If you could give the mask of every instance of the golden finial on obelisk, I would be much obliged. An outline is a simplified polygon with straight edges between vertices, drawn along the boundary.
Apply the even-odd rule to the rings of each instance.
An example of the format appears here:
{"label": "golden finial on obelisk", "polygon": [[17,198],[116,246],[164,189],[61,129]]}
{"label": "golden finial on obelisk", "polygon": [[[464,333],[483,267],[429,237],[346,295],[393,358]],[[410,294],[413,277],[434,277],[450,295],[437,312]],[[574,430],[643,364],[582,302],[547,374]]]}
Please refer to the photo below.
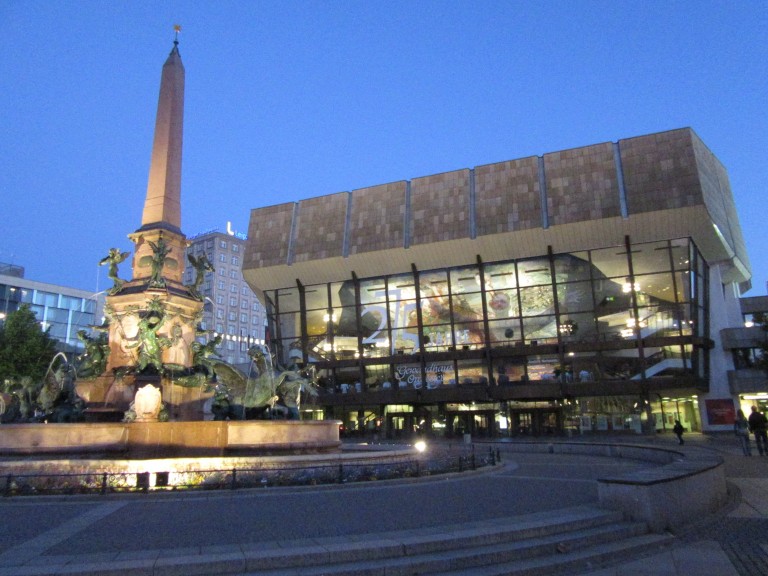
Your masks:
{"label": "golden finial on obelisk", "polygon": [[175,35],[174,44],[178,45],[178,36],[182,29],[181,25],[177,24],[174,25],[174,29]]}

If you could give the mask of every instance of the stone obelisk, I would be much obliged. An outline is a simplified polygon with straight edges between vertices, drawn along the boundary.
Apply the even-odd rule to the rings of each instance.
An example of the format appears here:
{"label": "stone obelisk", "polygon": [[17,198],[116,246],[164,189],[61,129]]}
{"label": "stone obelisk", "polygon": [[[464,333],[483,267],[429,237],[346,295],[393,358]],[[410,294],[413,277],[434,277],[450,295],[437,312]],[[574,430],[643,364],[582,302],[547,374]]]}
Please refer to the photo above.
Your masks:
{"label": "stone obelisk", "polygon": [[[163,401],[173,411],[172,418],[189,419],[182,405],[194,404],[185,389],[174,384],[174,379],[194,365],[193,345],[203,305],[202,295],[182,283],[188,242],[181,228],[181,179],[185,74],[176,39],[173,48],[163,66],[146,196],[140,228],[128,235],[135,246],[132,263],[132,280],[124,282],[114,288],[107,297],[106,314],[109,319],[109,340],[110,352],[107,370],[115,374],[121,385],[139,388],[148,382],[161,388]],[[123,396],[131,395],[127,389]]]}
{"label": "stone obelisk", "polygon": [[[130,238],[137,245],[133,262],[133,279],[150,278],[152,284],[161,285],[163,280],[181,283],[185,250],[187,245],[186,238],[181,230],[181,181],[185,71],[181,60],[177,40],[163,67],[146,197],[142,217],[142,225]],[[152,264],[156,254],[149,242],[156,244],[162,239],[166,245],[167,253],[162,271],[154,270],[154,279]]]}

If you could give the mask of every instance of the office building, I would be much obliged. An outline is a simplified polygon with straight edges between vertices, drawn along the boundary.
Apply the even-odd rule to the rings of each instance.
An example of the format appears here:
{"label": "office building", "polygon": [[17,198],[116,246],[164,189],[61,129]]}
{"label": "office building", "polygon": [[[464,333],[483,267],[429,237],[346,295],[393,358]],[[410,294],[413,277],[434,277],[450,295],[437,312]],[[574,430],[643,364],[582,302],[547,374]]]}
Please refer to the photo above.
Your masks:
{"label": "office building", "polygon": [[691,430],[730,430],[734,411],[753,390],[728,386],[734,356],[723,343],[722,330],[742,324],[740,295],[750,287],[750,267],[726,170],[693,130],[684,128],[306,199],[252,210],[243,268],[244,278],[266,303],[269,322],[268,340],[283,363],[292,358],[317,365],[324,390],[313,409],[342,420],[348,430],[376,432],[394,437],[418,432],[450,436],[468,433],[481,436],[586,432],[643,432],[670,430],[676,418]]}
{"label": "office building", "polygon": [[77,338],[77,330],[85,330],[90,336],[92,325],[101,325],[104,302],[103,292],[95,294],[88,291],[35,281],[24,278],[24,271],[23,267],[0,264],[0,319],[3,323],[8,315],[17,310],[23,304],[28,304],[44,330],[50,329],[49,335],[57,341],[57,350],[67,353],[79,353],[84,349],[83,342]]}
{"label": "office building", "polygon": [[[264,344],[266,309],[242,278],[242,261],[246,239],[245,235],[231,230],[229,222],[226,231],[215,229],[188,238],[190,244],[186,252],[197,258],[204,253],[215,270],[206,274],[200,289],[205,301],[201,326],[210,335],[200,338],[205,341],[217,335],[222,335],[222,341],[217,350],[223,359],[232,364],[247,364],[250,360],[246,352],[252,344]],[[195,282],[196,270],[187,260],[184,275],[184,283],[189,286]]]}

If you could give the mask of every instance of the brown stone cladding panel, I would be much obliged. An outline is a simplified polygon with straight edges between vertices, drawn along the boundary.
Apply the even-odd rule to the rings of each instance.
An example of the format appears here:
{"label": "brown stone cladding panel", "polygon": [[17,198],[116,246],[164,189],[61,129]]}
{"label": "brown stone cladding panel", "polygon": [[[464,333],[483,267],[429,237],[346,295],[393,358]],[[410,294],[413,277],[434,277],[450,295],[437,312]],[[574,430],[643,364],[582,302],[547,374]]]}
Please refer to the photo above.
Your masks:
{"label": "brown stone cladding panel", "polygon": [[404,244],[404,225],[406,190],[407,183],[402,181],[393,183],[353,190],[352,195],[351,214],[349,220],[349,255],[386,249],[402,248]]}
{"label": "brown stone cladding panel", "polygon": [[702,196],[713,221],[718,227],[738,257],[745,263],[749,262],[748,255],[726,169],[722,164],[696,134],[692,132],[692,142],[696,157],[702,192]]}
{"label": "brown stone cladding panel", "polygon": [[303,262],[341,256],[343,255],[344,236],[349,192],[345,192],[303,200],[299,204],[296,223],[293,256],[293,262]]}
{"label": "brown stone cladding panel", "polygon": [[295,204],[292,202],[251,210],[246,247],[244,257],[244,268],[255,268],[287,264],[293,211]]}
{"label": "brown stone cladding panel", "polygon": [[620,216],[621,212],[618,182],[612,144],[604,143],[595,145],[546,154],[544,156],[547,192],[547,212],[550,225],[558,225]]}
{"label": "brown stone cladding panel", "polygon": [[415,179],[411,181],[410,232],[410,245],[425,244],[468,237],[470,228],[469,221],[469,169],[464,169]]}
{"label": "brown stone cladding panel", "polygon": [[477,236],[542,227],[541,200],[538,173],[538,157],[531,157],[475,167],[475,202],[476,232]]}
{"label": "brown stone cladding panel", "polygon": [[702,193],[690,129],[686,128],[619,141],[627,202],[628,214],[633,214],[659,210],[694,206],[702,203]]}

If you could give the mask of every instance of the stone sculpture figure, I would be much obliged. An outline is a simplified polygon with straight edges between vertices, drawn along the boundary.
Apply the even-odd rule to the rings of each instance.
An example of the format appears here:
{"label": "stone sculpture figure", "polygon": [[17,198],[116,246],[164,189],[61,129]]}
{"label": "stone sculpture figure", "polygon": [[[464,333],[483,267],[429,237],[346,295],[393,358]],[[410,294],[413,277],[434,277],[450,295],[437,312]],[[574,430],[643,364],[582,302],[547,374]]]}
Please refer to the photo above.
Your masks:
{"label": "stone sculpture figure", "polygon": [[189,352],[189,348],[186,343],[183,337],[183,330],[181,324],[175,323],[171,329],[169,338],[167,338],[169,351],[167,366],[174,369],[182,369],[186,366]]}
{"label": "stone sculpture figure", "polygon": [[206,254],[204,253],[197,257],[191,254],[187,255],[189,263],[196,269],[196,276],[193,285],[188,287],[191,295],[197,299],[202,301],[204,296],[200,293],[199,289],[202,284],[206,272],[215,272],[214,266],[210,262]]}
{"label": "stone sculpture figure", "polygon": [[135,413],[135,421],[158,421],[162,405],[162,397],[160,389],[150,384],[137,390],[132,408]]}
{"label": "stone sculpture figure", "polygon": [[217,335],[205,344],[203,344],[197,341],[193,341],[190,346],[193,354],[192,364],[194,368],[200,368],[211,377],[214,373],[212,356],[220,356],[215,350],[222,340],[221,335]]}
{"label": "stone sculpture figure", "polygon": [[79,363],[78,372],[78,377],[87,377],[96,376],[102,374],[106,367],[110,349],[106,335],[100,334],[99,338],[95,339],[88,336],[85,330],[78,330],[77,335],[78,339],[83,343],[85,348],[84,353],[76,357]]}
{"label": "stone sculpture figure", "polygon": [[162,349],[168,346],[167,340],[157,335],[164,322],[164,316],[151,315],[140,319],[138,323],[138,332],[136,341],[126,346],[126,348],[133,348],[138,347],[138,359],[136,367],[137,372],[142,372],[150,365],[154,366],[158,372],[162,372]]}
{"label": "stone sculpture figure", "polygon": [[120,291],[124,283],[124,281],[118,277],[118,265],[127,259],[131,252],[122,252],[117,248],[111,248],[107,256],[100,260],[99,265],[109,264],[108,277],[113,280],[113,286],[109,292],[110,295],[114,295]]}
{"label": "stone sculpture figure", "polygon": [[283,371],[278,378],[277,392],[283,405],[287,408],[288,414],[288,419],[300,419],[300,411],[301,393],[305,392],[313,396],[317,396],[318,392],[316,377],[315,367],[311,366],[310,368],[302,370],[300,369]]}
{"label": "stone sculpture figure", "polygon": [[151,275],[149,283],[149,287],[165,287],[165,281],[162,275],[163,268],[167,257],[171,250],[171,249],[161,236],[157,243],[151,241],[147,241],[153,250],[153,254],[151,262]]}

